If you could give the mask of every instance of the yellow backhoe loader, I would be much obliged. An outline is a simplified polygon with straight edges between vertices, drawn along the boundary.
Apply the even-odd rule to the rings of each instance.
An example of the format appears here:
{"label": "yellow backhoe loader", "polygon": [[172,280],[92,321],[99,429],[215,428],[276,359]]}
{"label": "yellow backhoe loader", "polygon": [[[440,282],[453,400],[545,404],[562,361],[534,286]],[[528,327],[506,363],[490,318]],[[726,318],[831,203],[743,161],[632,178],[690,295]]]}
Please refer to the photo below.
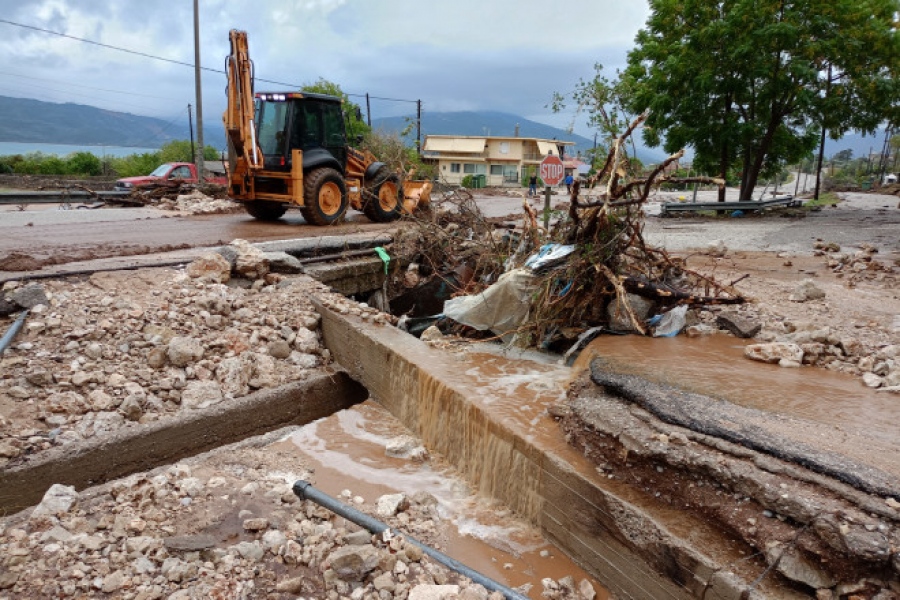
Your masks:
{"label": "yellow backhoe loader", "polygon": [[230,198],[243,203],[248,213],[259,220],[277,220],[292,206],[299,207],[306,221],[315,225],[327,225],[339,221],[350,207],[363,212],[374,222],[390,222],[430,200],[431,182],[404,180],[369,152],[356,149],[348,145],[341,98],[297,91],[281,92],[254,92],[253,64],[250,59],[246,31],[230,30],[231,51],[226,62],[228,105],[223,117],[228,147],[227,185]]}

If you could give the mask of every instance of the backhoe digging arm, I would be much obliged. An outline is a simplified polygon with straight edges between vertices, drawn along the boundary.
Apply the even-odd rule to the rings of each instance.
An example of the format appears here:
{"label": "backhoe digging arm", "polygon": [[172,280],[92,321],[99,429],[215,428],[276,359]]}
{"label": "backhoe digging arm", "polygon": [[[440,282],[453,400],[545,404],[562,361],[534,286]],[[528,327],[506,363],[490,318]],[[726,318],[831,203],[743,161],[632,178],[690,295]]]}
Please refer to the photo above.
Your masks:
{"label": "backhoe digging arm", "polygon": [[229,34],[231,46],[230,55],[226,58],[227,92],[227,107],[223,117],[229,148],[230,177],[233,178],[262,168],[262,154],[257,143],[254,115],[253,63],[250,59],[246,32],[232,29]]}

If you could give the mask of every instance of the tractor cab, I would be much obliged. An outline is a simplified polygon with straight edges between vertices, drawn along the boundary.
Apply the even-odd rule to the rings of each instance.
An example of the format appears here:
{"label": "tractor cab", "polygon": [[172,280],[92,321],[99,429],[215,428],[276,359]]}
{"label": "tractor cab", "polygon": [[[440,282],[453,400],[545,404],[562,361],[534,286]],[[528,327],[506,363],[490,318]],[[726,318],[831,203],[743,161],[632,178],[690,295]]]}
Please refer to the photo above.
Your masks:
{"label": "tractor cab", "polygon": [[255,93],[255,120],[257,124],[257,138],[259,147],[263,155],[263,169],[267,171],[290,171],[292,167],[292,150],[301,150],[303,154],[303,171],[326,165],[345,173],[347,161],[347,144],[341,99],[334,96],[299,92],[269,93]]}

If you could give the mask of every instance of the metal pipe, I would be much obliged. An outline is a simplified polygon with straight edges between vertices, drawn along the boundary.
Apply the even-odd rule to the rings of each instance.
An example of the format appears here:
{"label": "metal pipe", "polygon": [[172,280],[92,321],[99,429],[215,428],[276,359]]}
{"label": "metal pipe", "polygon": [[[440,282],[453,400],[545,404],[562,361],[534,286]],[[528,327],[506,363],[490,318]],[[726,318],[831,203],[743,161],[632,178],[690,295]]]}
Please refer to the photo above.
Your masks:
{"label": "metal pipe", "polygon": [[293,491],[300,499],[312,501],[342,517],[359,525],[374,534],[380,534],[387,530],[396,535],[402,535],[404,539],[420,548],[423,552],[436,561],[479,584],[491,591],[500,591],[507,599],[516,600],[528,600],[527,596],[495,581],[448,556],[426,545],[411,537],[391,528],[386,524],[365,513],[345,504],[314,487],[308,481],[298,480],[293,486]]}
{"label": "metal pipe", "polygon": [[25,309],[17,318],[0,340],[0,354],[2,354],[12,341],[21,329],[29,312],[29,309]]}

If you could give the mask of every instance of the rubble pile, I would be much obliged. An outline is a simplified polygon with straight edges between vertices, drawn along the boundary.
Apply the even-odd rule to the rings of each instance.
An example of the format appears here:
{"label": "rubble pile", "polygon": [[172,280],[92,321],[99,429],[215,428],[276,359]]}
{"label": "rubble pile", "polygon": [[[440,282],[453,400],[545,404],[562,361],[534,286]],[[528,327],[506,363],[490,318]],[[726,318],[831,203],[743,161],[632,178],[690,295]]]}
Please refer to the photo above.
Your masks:
{"label": "rubble pile", "polygon": [[[513,323],[509,318],[512,306],[497,311],[502,325],[479,316],[478,322],[454,315],[453,319],[475,329],[492,331],[496,335],[523,345],[559,351],[569,347],[588,331],[615,330],[651,334],[651,328],[644,322],[654,313],[662,315],[679,306],[698,306],[742,303],[745,299],[731,286],[686,268],[685,262],[672,258],[663,250],[648,246],[642,238],[643,220],[642,207],[654,187],[663,182],[702,182],[724,185],[722,181],[704,177],[674,179],[664,174],[666,166],[680,158],[681,152],[672,156],[645,178],[635,178],[629,173],[624,143],[645,116],[639,117],[613,145],[604,166],[586,185],[606,189],[585,201],[580,200],[581,183],[574,184],[566,214],[556,215],[550,228],[527,202],[522,203],[525,215],[522,226],[510,229],[497,221],[484,218],[462,189],[449,210],[438,207],[428,219],[418,221],[417,233],[399,242],[397,250],[407,262],[425,267],[428,277],[441,279],[458,295],[490,294],[489,287],[501,284],[517,288],[516,293],[499,292],[497,296],[522,300],[529,310]],[[394,279],[396,285],[409,287],[408,273]]]}
{"label": "rubble pile", "polygon": [[814,244],[814,254],[821,256],[826,256],[828,266],[837,276],[845,279],[845,285],[852,287],[862,281],[872,281],[892,285],[896,285],[898,281],[898,268],[900,263],[895,262],[894,266],[877,259],[878,249],[870,244],[862,244],[859,250],[853,253],[841,252],[840,246],[834,243],[828,243],[819,241]]}
{"label": "rubble pile", "polygon": [[[377,600],[454,596],[475,600],[501,598],[431,560],[419,547],[398,536],[375,536],[309,501],[300,501],[290,490],[294,481],[311,477],[295,455],[242,445],[239,451],[222,452],[136,475],[78,494],[72,487],[54,485],[38,506],[0,523],[0,542],[5,550],[0,561],[0,597],[72,598],[101,596],[139,600],[205,598],[353,598]],[[345,489],[338,498],[431,546],[439,545],[437,501],[428,494],[383,496],[369,501]],[[543,582],[554,598],[593,598],[576,591],[585,588],[568,579]]]}
{"label": "rubble pile", "polygon": [[164,210],[173,210],[187,213],[192,215],[207,214],[224,214],[244,211],[241,205],[224,197],[218,197],[205,194],[197,188],[186,194],[180,194],[173,196],[165,196],[159,200],[157,207]]}
{"label": "rubble pile", "polygon": [[[41,285],[4,284],[5,297],[33,306],[21,333],[0,358],[0,404],[4,417],[0,423],[0,463],[53,446],[102,434],[131,423],[147,423],[176,412],[203,407],[307,377],[311,371],[330,363],[329,352],[320,345],[319,318],[310,301],[311,293],[328,294],[326,287],[305,276],[289,279],[268,272],[265,257],[236,251],[234,265],[218,254],[204,257],[184,270],[154,269],[137,272],[96,273],[80,281],[49,280]],[[252,273],[256,279],[230,279],[232,268],[239,277]]]}

